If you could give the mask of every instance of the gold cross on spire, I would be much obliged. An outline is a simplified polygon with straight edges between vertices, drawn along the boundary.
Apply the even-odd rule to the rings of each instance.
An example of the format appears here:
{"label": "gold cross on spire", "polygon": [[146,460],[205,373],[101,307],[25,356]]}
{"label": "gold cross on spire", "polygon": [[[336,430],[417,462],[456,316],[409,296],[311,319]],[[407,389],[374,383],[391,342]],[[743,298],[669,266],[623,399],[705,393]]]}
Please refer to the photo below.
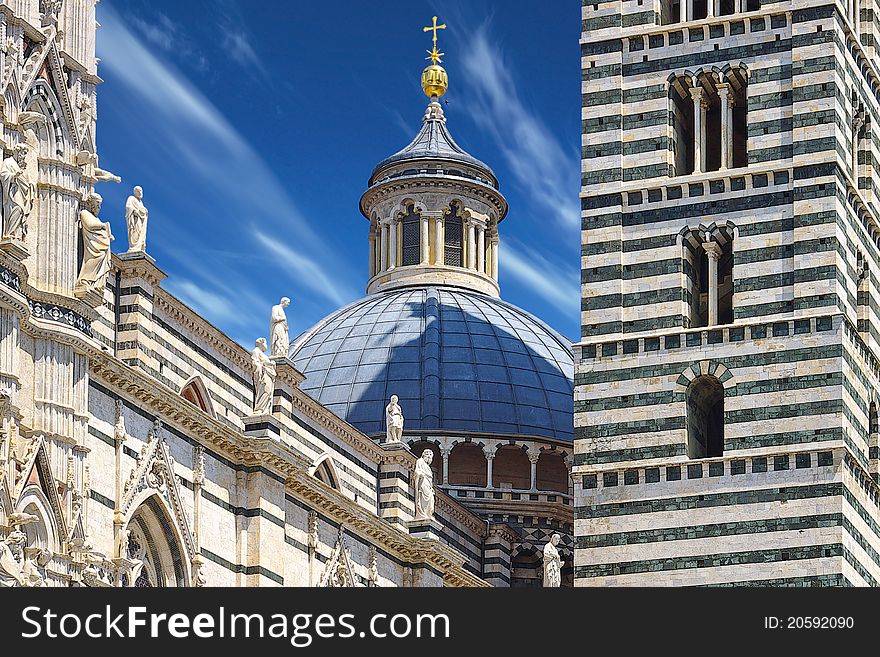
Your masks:
{"label": "gold cross on spire", "polygon": [[429,57],[425,59],[431,59],[433,65],[442,61],[441,58],[446,53],[439,52],[437,48],[437,31],[443,29],[447,29],[447,24],[437,25],[437,16],[433,16],[432,26],[424,27],[423,32],[433,32],[433,49],[428,52]]}

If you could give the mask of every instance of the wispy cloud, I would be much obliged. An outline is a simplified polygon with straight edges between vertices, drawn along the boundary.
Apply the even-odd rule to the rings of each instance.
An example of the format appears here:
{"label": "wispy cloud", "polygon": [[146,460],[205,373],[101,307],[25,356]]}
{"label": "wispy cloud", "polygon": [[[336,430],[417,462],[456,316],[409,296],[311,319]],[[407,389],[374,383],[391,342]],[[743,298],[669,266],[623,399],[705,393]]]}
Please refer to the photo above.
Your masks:
{"label": "wispy cloud", "polygon": [[287,269],[293,279],[297,280],[300,284],[310,289],[318,295],[326,298],[338,305],[342,305],[356,297],[356,293],[340,279],[328,277],[325,272],[333,269],[323,266],[295,251],[281,242],[255,228],[254,235],[258,242],[269,252],[277,257],[281,266]]}
{"label": "wispy cloud", "polygon": [[565,314],[576,317],[579,311],[580,299],[580,286],[576,267],[561,267],[533,249],[512,240],[505,240],[501,246],[500,266],[503,274],[507,274],[536,291],[545,301]]}
{"label": "wispy cloud", "polygon": [[228,55],[242,67],[258,72],[264,77],[268,77],[268,73],[263,62],[258,56],[251,42],[250,36],[243,30],[235,27],[231,24],[220,25],[223,32],[224,47]]}
{"label": "wispy cloud", "polygon": [[519,93],[516,79],[507,63],[500,47],[490,41],[486,23],[462,39],[468,46],[462,49],[465,80],[471,101],[467,113],[481,129],[492,136],[506,163],[518,183],[535,204],[568,228],[576,227],[581,222],[578,197],[579,185],[579,162],[577,153],[567,151],[542,121],[527,105]]}
{"label": "wispy cloud", "polygon": [[[252,315],[242,308],[239,299],[247,294],[248,301],[268,307],[269,300],[247,292],[240,284],[244,267],[248,276],[270,282],[259,294],[273,294],[272,286],[294,290],[306,287],[337,304],[353,299],[353,291],[345,290],[343,281],[351,274],[348,264],[316,234],[270,166],[207,98],[170,64],[154,55],[139,37],[132,32],[116,9],[104,6],[101,15],[102,27],[98,44],[102,70],[110,72],[117,87],[121,84],[130,109],[130,123],[138,127],[142,159],[160,164],[172,163],[176,172],[185,172],[185,180],[156,176],[156,181],[173,201],[164,207],[151,207],[151,229],[155,224],[153,243],[185,244],[187,280],[168,284],[211,321],[236,323],[251,322],[257,327]],[[232,258],[201,257],[198,249],[231,249],[246,259],[245,265]],[[295,246],[282,245],[265,237],[276,233],[295,237]],[[334,284],[322,277],[322,271],[333,271]]]}

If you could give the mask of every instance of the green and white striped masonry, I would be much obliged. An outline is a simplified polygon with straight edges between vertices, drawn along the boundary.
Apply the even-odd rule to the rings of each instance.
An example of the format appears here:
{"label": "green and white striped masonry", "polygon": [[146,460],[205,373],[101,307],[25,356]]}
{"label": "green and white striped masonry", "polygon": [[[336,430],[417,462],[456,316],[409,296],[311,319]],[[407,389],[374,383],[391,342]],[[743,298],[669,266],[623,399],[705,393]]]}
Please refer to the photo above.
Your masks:
{"label": "green and white striped masonry", "polygon": [[[583,3],[582,340],[576,347],[575,432],[575,583],[580,586],[609,585],[880,586],[880,449],[871,407],[880,403],[880,210],[878,206],[880,135],[880,18],[873,0],[862,0],[855,26],[844,3],[808,0],[749,3],[750,10],[721,15],[722,6],[746,9],[745,4],[718,2],[707,18],[661,25],[662,0],[620,0]],[[671,81],[708,75],[723,82],[734,70],[745,82],[746,126],[733,125],[746,144],[743,166],[677,175],[675,150],[683,142],[670,89]],[[698,276],[694,267],[706,241],[726,245],[733,253],[733,323],[702,327],[692,311]],[[723,387],[724,451],[720,457],[688,458],[688,396],[697,377],[710,377]]]}

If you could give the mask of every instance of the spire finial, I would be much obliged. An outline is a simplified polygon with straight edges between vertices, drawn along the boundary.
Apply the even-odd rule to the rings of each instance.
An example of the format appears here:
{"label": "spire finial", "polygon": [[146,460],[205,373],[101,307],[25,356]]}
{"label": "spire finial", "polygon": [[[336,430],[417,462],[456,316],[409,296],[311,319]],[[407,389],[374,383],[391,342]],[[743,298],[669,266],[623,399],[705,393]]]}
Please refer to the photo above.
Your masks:
{"label": "spire finial", "polygon": [[423,32],[433,32],[433,49],[430,51],[426,51],[429,55],[429,57],[425,59],[430,59],[433,64],[437,64],[442,62],[441,57],[445,55],[445,53],[439,52],[437,46],[437,31],[443,29],[447,29],[447,24],[437,25],[438,16],[434,16],[432,20],[432,25],[423,28]]}
{"label": "spire finial", "polygon": [[425,68],[422,74],[422,86],[426,95],[433,100],[444,95],[448,87],[448,77],[446,72],[440,64],[445,53],[438,50],[437,43],[437,30],[448,29],[446,24],[437,25],[438,16],[433,16],[432,25],[423,28],[423,33],[432,32],[433,49],[427,52],[431,64]]}

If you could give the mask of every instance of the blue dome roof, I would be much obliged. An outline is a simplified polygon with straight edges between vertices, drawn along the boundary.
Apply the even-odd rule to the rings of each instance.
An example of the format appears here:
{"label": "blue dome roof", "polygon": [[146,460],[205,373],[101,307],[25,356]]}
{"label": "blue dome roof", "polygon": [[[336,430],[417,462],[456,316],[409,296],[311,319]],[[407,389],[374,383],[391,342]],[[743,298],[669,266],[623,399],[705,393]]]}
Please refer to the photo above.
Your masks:
{"label": "blue dome roof", "polygon": [[306,378],[299,388],[366,434],[384,434],[384,408],[392,394],[398,394],[405,418],[405,430],[438,430],[537,436],[567,440],[573,438],[573,359],[569,342],[530,314],[497,298],[450,287],[413,287],[371,295],[338,310],[296,340],[289,355]]}

